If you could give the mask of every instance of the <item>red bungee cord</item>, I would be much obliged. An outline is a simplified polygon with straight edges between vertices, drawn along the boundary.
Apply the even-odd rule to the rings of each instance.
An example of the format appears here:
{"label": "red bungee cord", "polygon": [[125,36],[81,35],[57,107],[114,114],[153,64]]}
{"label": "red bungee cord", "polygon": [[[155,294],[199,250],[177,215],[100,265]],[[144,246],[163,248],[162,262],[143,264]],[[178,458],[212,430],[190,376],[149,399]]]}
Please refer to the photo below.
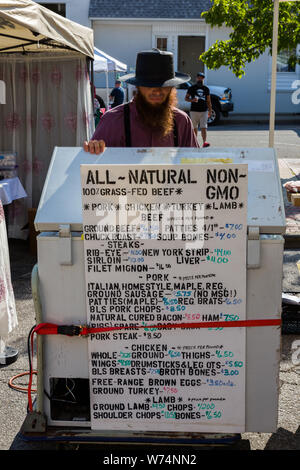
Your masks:
{"label": "red bungee cord", "polygon": [[91,327],[79,325],[59,325],[51,323],[42,323],[33,328],[30,335],[31,351],[32,355],[31,368],[29,375],[28,394],[28,408],[31,413],[33,409],[31,393],[32,391],[32,385],[33,373],[35,373],[32,368],[33,354],[33,348],[34,334],[45,335],[55,335],[60,334],[70,336],[87,336],[92,333],[99,333],[106,332],[129,329],[138,329],[145,328],[150,329],[154,328],[159,329],[188,329],[211,328],[227,328],[248,327],[281,326],[281,319],[257,319],[255,320],[221,321],[209,322],[180,323],[176,324],[141,325],[133,327],[131,326],[107,327]]}

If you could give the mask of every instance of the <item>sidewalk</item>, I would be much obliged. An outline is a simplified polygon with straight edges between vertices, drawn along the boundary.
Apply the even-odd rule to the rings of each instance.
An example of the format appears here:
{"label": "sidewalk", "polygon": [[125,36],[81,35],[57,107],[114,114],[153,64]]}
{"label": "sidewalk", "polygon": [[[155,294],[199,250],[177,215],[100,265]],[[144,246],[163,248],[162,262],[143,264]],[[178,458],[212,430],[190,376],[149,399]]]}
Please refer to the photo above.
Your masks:
{"label": "sidewalk", "polygon": [[[270,118],[269,114],[253,114],[251,115],[234,113],[230,113],[223,121],[225,121],[229,124],[238,123],[256,123],[265,124],[269,126],[269,118]],[[275,121],[275,125],[286,124],[290,123],[296,126],[300,124],[300,113],[295,114],[276,114]]]}

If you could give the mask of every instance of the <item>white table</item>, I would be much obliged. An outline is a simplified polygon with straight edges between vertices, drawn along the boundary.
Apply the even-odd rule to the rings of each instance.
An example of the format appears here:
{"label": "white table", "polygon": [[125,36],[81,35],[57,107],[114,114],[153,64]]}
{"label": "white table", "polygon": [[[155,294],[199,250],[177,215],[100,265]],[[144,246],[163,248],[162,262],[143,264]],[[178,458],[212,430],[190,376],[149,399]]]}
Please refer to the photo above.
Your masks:
{"label": "white table", "polygon": [[16,199],[27,197],[27,194],[24,189],[18,177],[13,177],[15,178],[11,178],[0,180],[0,201],[1,199],[3,205],[5,205],[9,204],[15,200]]}
{"label": "white table", "polygon": [[18,350],[6,345],[5,338],[18,323],[15,302],[14,294],[11,282],[10,273],[10,264],[5,217],[5,212],[2,208],[17,199],[28,197],[18,177],[11,178],[0,180],[0,286],[1,290],[0,294],[0,366],[4,366],[10,364],[16,360],[18,356]]}

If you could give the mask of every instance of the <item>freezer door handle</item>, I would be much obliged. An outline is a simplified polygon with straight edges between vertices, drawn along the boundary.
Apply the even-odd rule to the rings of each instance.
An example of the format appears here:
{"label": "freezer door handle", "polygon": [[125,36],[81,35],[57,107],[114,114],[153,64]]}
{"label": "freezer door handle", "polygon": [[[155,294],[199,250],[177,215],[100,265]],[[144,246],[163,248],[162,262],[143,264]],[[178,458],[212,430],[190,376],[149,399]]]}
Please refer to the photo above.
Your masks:
{"label": "freezer door handle", "polygon": [[247,268],[250,269],[256,269],[260,267],[260,238],[259,227],[254,226],[256,227],[248,227],[247,251]]}
{"label": "freezer door handle", "polygon": [[60,265],[72,265],[72,243],[70,225],[66,224],[64,224],[59,226],[59,253]]}

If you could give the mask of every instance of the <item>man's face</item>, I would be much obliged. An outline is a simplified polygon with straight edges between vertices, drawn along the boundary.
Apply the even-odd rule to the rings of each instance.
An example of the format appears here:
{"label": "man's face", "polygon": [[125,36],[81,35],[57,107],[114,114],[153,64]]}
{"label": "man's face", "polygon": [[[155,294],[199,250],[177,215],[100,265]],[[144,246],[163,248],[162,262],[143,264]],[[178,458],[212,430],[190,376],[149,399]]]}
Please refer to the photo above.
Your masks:
{"label": "man's face", "polygon": [[173,87],[144,87],[140,86],[139,89],[141,94],[147,103],[153,106],[157,106],[163,104],[166,100],[169,95],[172,88]]}
{"label": "man's face", "polygon": [[197,82],[200,86],[203,82],[204,80],[204,77],[201,76],[197,76]]}
{"label": "man's face", "polygon": [[173,87],[139,87],[135,98],[136,108],[142,123],[148,128],[161,133],[162,137],[168,135],[173,129],[173,109],[176,104],[176,89]]}

